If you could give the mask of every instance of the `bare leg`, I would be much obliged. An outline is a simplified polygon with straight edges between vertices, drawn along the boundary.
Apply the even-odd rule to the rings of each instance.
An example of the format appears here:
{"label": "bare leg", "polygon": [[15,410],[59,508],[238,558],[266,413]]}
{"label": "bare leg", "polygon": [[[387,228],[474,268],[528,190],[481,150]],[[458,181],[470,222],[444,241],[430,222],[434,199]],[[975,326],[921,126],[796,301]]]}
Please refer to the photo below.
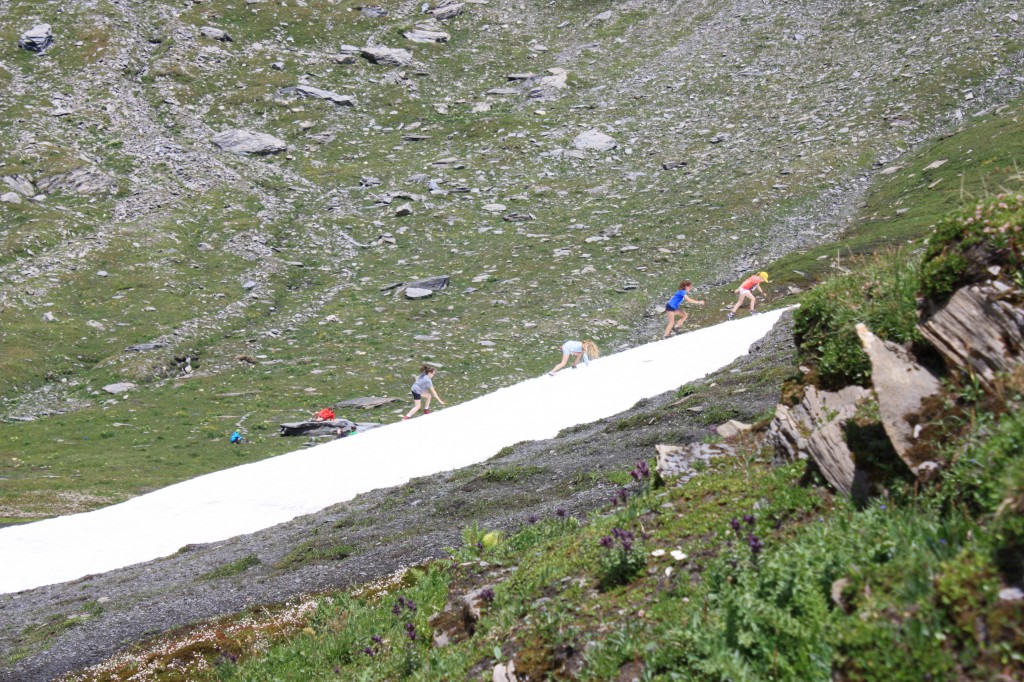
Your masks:
{"label": "bare leg", "polygon": [[414,405],[410,411],[405,415],[405,418],[410,418],[420,410],[422,400],[414,400]]}
{"label": "bare leg", "polygon": [[668,338],[670,335],[673,328],[674,324],[675,311],[666,311],[667,320],[668,322],[664,334],[664,338]]}
{"label": "bare leg", "polygon": [[569,357],[568,353],[563,355],[561,362],[554,367],[548,374],[554,374],[561,369],[567,364]]}
{"label": "bare leg", "polygon": [[572,367],[575,368],[579,363],[582,358],[582,353],[575,353],[573,354],[574,358],[574,361]]}
{"label": "bare leg", "polygon": [[[733,314],[741,307],[746,297],[753,299],[753,295],[749,291],[744,289],[740,289],[738,299],[731,312]],[[753,306],[753,300],[751,304]]]}
{"label": "bare leg", "polygon": [[688,317],[688,312],[680,310],[677,314],[678,320],[676,324],[675,323],[675,328],[681,328],[684,323]]}

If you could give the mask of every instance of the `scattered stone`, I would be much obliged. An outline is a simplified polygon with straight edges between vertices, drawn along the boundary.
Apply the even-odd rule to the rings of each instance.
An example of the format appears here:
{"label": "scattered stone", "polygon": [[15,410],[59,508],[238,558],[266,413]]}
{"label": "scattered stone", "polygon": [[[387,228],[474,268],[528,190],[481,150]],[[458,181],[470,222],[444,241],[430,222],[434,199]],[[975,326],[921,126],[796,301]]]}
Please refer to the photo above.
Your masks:
{"label": "scattered stone", "polygon": [[243,289],[247,290],[251,290],[257,287],[257,282],[252,280],[248,280],[242,285]]}
{"label": "scattered stone", "polygon": [[369,46],[364,48],[360,52],[361,56],[371,63],[380,65],[401,66],[406,66],[412,62],[412,55],[409,51],[398,48],[390,48],[379,46]]}
{"label": "scattered stone", "polygon": [[22,199],[20,195],[14,192],[8,192],[0,195],[0,203],[4,203],[13,204],[17,205],[22,203]]}
{"label": "scattered stone", "polygon": [[591,21],[594,22],[604,22],[609,20],[613,17],[613,13],[610,9],[599,14],[594,16]]}
{"label": "scattered stone", "polygon": [[567,89],[567,80],[568,74],[564,69],[558,68],[549,69],[552,75],[541,78],[536,87],[530,90],[528,97],[534,99],[547,99],[556,96],[562,90]]}
{"label": "scattered stone", "polygon": [[269,134],[236,129],[224,131],[213,136],[211,140],[215,145],[228,152],[238,154],[246,154],[265,155],[278,153],[287,150],[287,143]]}
{"label": "scattered stone", "polygon": [[576,136],[573,141],[573,145],[577,150],[609,151],[617,147],[617,142],[609,136],[595,129],[592,129],[581,133]]}
{"label": "scattered stone", "polygon": [[119,382],[111,384],[102,387],[102,390],[109,394],[117,395],[136,388],[136,384],[129,382]]}
{"label": "scattered stone", "polygon": [[464,8],[464,4],[460,3],[452,3],[450,4],[442,5],[430,11],[434,18],[438,20],[446,20],[451,19],[463,13]]}
{"label": "scattered stone", "polygon": [[214,27],[205,26],[200,29],[200,35],[204,37],[223,42],[233,42],[233,40],[229,34],[225,31]]}
{"label": "scattered stone", "polygon": [[319,99],[329,101],[337,105],[353,107],[357,104],[354,97],[347,95],[341,95],[334,92],[304,85],[299,85],[292,88],[286,88],[284,92],[293,92],[303,97]]}
{"label": "scattered stone", "polygon": [[411,282],[407,285],[408,287],[438,291],[445,289],[450,285],[450,276],[435,276]]}
{"label": "scattered stone", "polygon": [[414,300],[428,298],[434,294],[433,290],[411,287],[407,287],[404,292],[406,298]]}
{"label": "scattered stone", "polygon": [[12,176],[5,176],[1,179],[6,185],[19,194],[26,197],[31,197],[36,195],[37,191],[30,177],[21,175],[14,175]]}
{"label": "scattered stone", "polygon": [[151,342],[147,343],[135,344],[125,348],[125,352],[141,352],[153,350],[165,347],[168,344],[161,342]]}
{"label": "scattered stone", "polygon": [[513,212],[503,216],[503,220],[509,222],[523,222],[535,220],[535,215],[528,213]]}
{"label": "scattered stone", "polygon": [[1001,601],[1007,601],[1011,602],[1024,600],[1024,590],[1017,587],[1009,587],[1000,589],[998,596]]}
{"label": "scattered stone", "polygon": [[45,312],[42,317],[43,321],[49,323],[57,321],[55,315],[51,312]]}
{"label": "scattered stone", "polygon": [[489,204],[482,205],[482,210],[493,213],[499,213],[505,211],[507,207],[503,204],[497,203],[493,203]]}
{"label": "scattered stone", "polygon": [[497,88],[493,88],[485,92],[486,95],[506,96],[519,94],[520,90],[518,88],[502,87]]}
{"label": "scattered stone", "polygon": [[19,40],[18,44],[21,49],[34,52],[41,53],[51,46],[54,40],[50,24],[38,24],[22,34]]}
{"label": "scattered stone", "polygon": [[407,216],[412,215],[413,212],[411,203],[407,202],[398,207],[395,212],[395,216],[399,217],[403,217]]}
{"label": "scattered stone", "polygon": [[717,144],[730,139],[730,135],[726,133],[718,133],[708,140],[713,144]]}
{"label": "scattered stone", "polygon": [[675,170],[684,167],[688,165],[688,161],[671,161],[662,163],[661,168],[666,171],[671,170]]}
{"label": "scattered stone", "polygon": [[806,386],[802,402],[793,408],[779,403],[766,440],[774,446],[778,454],[788,459],[811,459],[834,488],[843,494],[861,496],[867,493],[867,471],[857,467],[845,440],[845,423],[853,416],[861,402],[870,398],[870,391],[858,386],[849,386],[838,392],[820,391],[813,386]]}
{"label": "scattered stone", "polygon": [[371,18],[380,18],[388,16],[388,11],[384,8],[378,5],[368,5],[357,8],[364,17]]}
{"label": "scattered stone", "polygon": [[340,437],[357,431],[356,424],[346,419],[339,419],[320,421],[307,421],[284,423],[280,424],[280,436],[329,436],[333,435]]}
{"label": "scattered stone", "polygon": [[475,103],[471,110],[471,113],[485,113],[490,111],[492,106],[490,102],[479,102]]}
{"label": "scattered stone", "polygon": [[748,424],[735,420],[730,420],[725,423],[716,427],[716,432],[723,438],[727,440],[747,432],[751,430],[752,426]]}
{"label": "scattered stone", "polygon": [[403,33],[404,37],[413,42],[420,43],[447,43],[450,39],[450,34],[446,32],[438,31],[417,28]]}
{"label": "scattered stone", "polygon": [[531,72],[527,72],[525,73],[513,73],[506,76],[507,80],[512,81],[525,81],[533,78],[537,75]]}
{"label": "scattered stone", "polygon": [[879,406],[882,424],[896,452],[916,475],[918,466],[923,460],[916,461],[910,454],[916,439],[917,417],[927,399],[940,393],[941,387],[939,380],[917,363],[908,351],[901,346],[878,338],[862,324],[856,324],[856,330],[863,347],[871,362],[872,383]]}
{"label": "scattered stone", "polygon": [[495,666],[492,673],[492,682],[518,682],[519,679],[515,671],[515,665],[514,660],[509,660],[508,664],[497,663]]}
{"label": "scattered stone", "polygon": [[692,476],[696,471],[692,466],[693,462],[699,460],[706,462],[715,457],[732,455],[736,452],[732,446],[724,444],[710,444],[698,442],[685,445],[656,444],[655,448],[657,453],[656,464],[656,470],[663,479],[669,480]]}

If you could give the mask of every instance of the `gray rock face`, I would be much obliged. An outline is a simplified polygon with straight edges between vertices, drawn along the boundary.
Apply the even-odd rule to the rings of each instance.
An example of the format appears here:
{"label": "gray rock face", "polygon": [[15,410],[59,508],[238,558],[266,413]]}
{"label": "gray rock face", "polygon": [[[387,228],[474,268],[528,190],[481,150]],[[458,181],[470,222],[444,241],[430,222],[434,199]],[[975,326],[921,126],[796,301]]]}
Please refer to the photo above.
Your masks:
{"label": "gray rock face", "polygon": [[204,37],[223,42],[232,42],[233,40],[229,34],[224,30],[213,27],[207,26],[200,28],[200,35]]}
{"label": "gray rock face", "polygon": [[339,418],[325,421],[308,421],[285,423],[280,424],[280,436],[335,436],[340,437],[356,431],[356,424],[346,419]]}
{"label": "gray rock face", "polygon": [[867,492],[867,472],[857,468],[846,442],[844,428],[847,421],[854,415],[859,404],[870,397],[870,392],[859,386],[847,387],[838,392],[820,391],[812,386],[807,386],[801,403],[793,408],[780,404],[770,426],[767,441],[774,446],[777,452],[788,459],[812,459],[833,488],[845,495],[861,495]]}
{"label": "gray rock face", "polygon": [[591,129],[577,135],[573,141],[573,145],[577,150],[608,151],[616,148],[617,142],[611,137],[595,129]]}
{"label": "gray rock face", "polygon": [[379,46],[371,46],[363,48],[360,52],[361,56],[369,62],[374,64],[396,66],[405,66],[411,63],[412,59],[412,55],[409,51],[398,48],[390,48]]}
{"label": "gray rock face", "polygon": [[996,374],[1007,371],[1024,362],[1024,309],[1014,302],[1024,297],[1024,292],[999,282],[989,282],[959,289],[944,306],[919,325],[919,329],[925,338],[936,347],[950,366],[974,374],[986,386],[991,386]]}
{"label": "gray rock face", "polygon": [[41,53],[50,46],[51,46],[54,40],[50,24],[38,24],[22,34],[18,44],[20,48],[29,51]]}
{"label": "gray rock face", "polygon": [[403,36],[410,41],[418,43],[447,43],[450,39],[450,35],[446,32],[416,28],[403,33]]}
{"label": "gray rock face", "polygon": [[17,204],[22,204],[22,199],[20,195],[14,192],[8,192],[0,195],[0,203]]}
{"label": "gray rock face", "polygon": [[286,91],[293,92],[298,95],[305,97],[329,101],[337,105],[353,107],[357,104],[354,97],[347,95],[341,95],[334,92],[304,85],[300,85],[293,88],[286,89]]}
{"label": "gray rock face", "polygon": [[862,324],[858,324],[855,329],[872,364],[872,382],[879,405],[882,424],[896,452],[912,471],[918,474],[918,467],[924,460],[914,461],[910,454],[915,442],[916,417],[920,412],[925,400],[938,394],[941,389],[940,382],[926,370],[901,346],[881,340]]}
{"label": "gray rock face", "polygon": [[404,294],[406,298],[415,300],[429,298],[434,294],[433,290],[413,287],[409,287],[405,289]]}
{"label": "gray rock face", "polygon": [[563,90],[567,88],[567,78],[568,74],[564,69],[558,68],[553,68],[550,75],[541,78],[536,87],[529,91],[528,97],[532,99],[549,99],[558,95]]}
{"label": "gray rock face", "polygon": [[380,18],[388,16],[388,11],[384,8],[378,5],[366,5],[359,8],[360,13],[365,17],[370,18]]}
{"label": "gray rock face", "polygon": [[285,142],[273,136],[268,134],[236,129],[224,131],[213,136],[211,140],[215,145],[230,153],[264,155],[278,153],[286,150],[287,146]]}
{"label": "gray rock face", "polygon": [[130,382],[119,382],[103,386],[102,390],[110,394],[115,395],[134,389],[136,385]]}
{"label": "gray rock face", "polygon": [[117,184],[114,178],[97,168],[93,167],[81,167],[68,173],[51,176],[39,180],[37,184],[38,191],[47,194],[62,191],[86,194],[113,193],[117,191]]}
{"label": "gray rock face", "polygon": [[5,176],[1,180],[15,192],[23,196],[29,197],[34,196],[37,192],[29,176],[19,175]]}

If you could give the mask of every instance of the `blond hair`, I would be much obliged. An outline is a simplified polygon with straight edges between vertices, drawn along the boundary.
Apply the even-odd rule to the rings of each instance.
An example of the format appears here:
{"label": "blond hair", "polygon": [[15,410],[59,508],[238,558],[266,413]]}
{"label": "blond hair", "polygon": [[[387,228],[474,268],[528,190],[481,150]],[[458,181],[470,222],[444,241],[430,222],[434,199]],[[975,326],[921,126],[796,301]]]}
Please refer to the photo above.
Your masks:
{"label": "blond hair", "polygon": [[598,358],[600,356],[600,352],[596,344],[591,340],[583,340],[582,343],[583,350],[589,358],[594,359]]}

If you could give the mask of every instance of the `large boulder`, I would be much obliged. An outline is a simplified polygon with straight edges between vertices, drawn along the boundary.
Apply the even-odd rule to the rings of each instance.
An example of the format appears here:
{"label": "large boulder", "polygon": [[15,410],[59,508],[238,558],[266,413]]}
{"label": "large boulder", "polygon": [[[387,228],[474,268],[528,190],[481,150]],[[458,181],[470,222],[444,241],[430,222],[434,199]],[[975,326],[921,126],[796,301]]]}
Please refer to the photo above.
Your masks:
{"label": "large boulder", "polygon": [[53,36],[50,24],[38,24],[22,34],[18,44],[20,48],[29,51],[41,53],[53,43]]}
{"label": "large boulder", "polygon": [[838,392],[823,391],[807,385],[801,402],[793,407],[780,404],[770,425],[767,440],[786,459],[811,459],[832,486],[843,494],[861,496],[867,493],[868,480],[867,472],[857,467],[845,437],[845,425],[863,401],[870,398],[870,391],[859,386],[849,386]]}
{"label": "large boulder", "polygon": [[347,95],[341,95],[334,92],[321,89],[305,85],[299,85],[292,88],[286,88],[284,92],[292,92],[303,97],[318,99],[329,101],[337,105],[353,107],[357,104],[354,97]]}
{"label": "large boulder", "polygon": [[236,129],[224,131],[213,136],[211,140],[215,145],[228,152],[238,154],[246,154],[265,155],[278,153],[287,150],[287,143],[269,134],[255,132],[244,130]]}
{"label": "large boulder", "polygon": [[450,39],[450,34],[446,32],[426,29],[422,28],[416,28],[403,33],[404,37],[413,42],[420,43],[447,43]]}
{"label": "large boulder", "polygon": [[447,20],[455,17],[463,13],[465,4],[456,2],[441,2],[438,6],[430,11],[434,18],[438,20]]}
{"label": "large boulder", "polygon": [[389,48],[381,46],[369,46],[362,48],[360,53],[363,58],[374,64],[396,66],[405,66],[411,63],[412,59],[412,55],[409,51],[398,48]]}
{"label": "large boulder", "polygon": [[573,145],[577,150],[608,151],[613,149],[617,146],[617,142],[611,137],[595,129],[592,129],[581,133],[576,136],[573,141]]}
{"label": "large boulder", "polygon": [[204,37],[222,42],[232,42],[233,40],[227,32],[218,28],[207,26],[200,28],[200,35]]}
{"label": "large boulder", "polygon": [[357,425],[348,419],[339,419],[320,421],[305,421],[280,424],[280,436],[344,436],[357,431]]}
{"label": "large boulder", "polygon": [[17,175],[3,176],[2,181],[13,190],[22,196],[31,197],[36,195],[37,191],[29,175]]}
{"label": "large boulder", "polygon": [[1024,309],[1021,305],[1024,292],[997,279],[961,288],[955,292],[945,304],[918,325],[921,333],[942,355],[949,366],[974,375],[984,386],[991,386],[996,374],[1008,371],[1024,362]]}
{"label": "large boulder", "polygon": [[918,433],[918,416],[927,400],[941,392],[941,385],[938,379],[917,363],[913,356],[902,346],[880,339],[862,324],[858,324],[855,328],[872,366],[872,383],[879,406],[882,424],[896,452],[916,475],[919,467],[927,459],[914,457],[912,453]]}

